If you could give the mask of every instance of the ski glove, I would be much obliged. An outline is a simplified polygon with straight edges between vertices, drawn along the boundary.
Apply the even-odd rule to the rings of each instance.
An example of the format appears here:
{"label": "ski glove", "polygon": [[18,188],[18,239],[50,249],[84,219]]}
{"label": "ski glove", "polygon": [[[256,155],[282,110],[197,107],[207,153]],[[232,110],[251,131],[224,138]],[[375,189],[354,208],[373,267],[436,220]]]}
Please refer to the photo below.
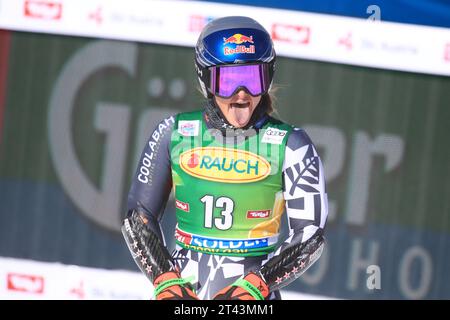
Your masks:
{"label": "ski glove", "polygon": [[258,275],[256,273],[250,272],[243,278],[239,279],[231,285],[226,287],[217,293],[213,299],[216,300],[265,300],[269,294],[269,290],[267,285],[263,279]]}
{"label": "ski glove", "polygon": [[178,273],[171,271],[162,274],[157,277],[154,282],[154,288],[155,286],[154,295],[156,300],[199,300],[192,287],[189,281],[192,279],[184,279],[180,277]]}

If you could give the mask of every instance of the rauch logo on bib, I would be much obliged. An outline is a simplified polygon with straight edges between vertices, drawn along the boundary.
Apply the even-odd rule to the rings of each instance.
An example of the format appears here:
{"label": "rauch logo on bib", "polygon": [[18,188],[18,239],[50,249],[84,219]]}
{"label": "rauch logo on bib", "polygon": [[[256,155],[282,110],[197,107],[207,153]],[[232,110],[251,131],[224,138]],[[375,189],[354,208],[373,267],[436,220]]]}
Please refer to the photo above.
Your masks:
{"label": "rauch logo on bib", "polygon": [[236,183],[244,183],[258,181],[263,179],[269,175],[271,167],[268,161],[262,157],[253,153],[247,151],[236,149],[227,149],[219,147],[199,147],[187,151],[181,154],[179,162],[182,170],[191,175],[202,179],[221,182]]}

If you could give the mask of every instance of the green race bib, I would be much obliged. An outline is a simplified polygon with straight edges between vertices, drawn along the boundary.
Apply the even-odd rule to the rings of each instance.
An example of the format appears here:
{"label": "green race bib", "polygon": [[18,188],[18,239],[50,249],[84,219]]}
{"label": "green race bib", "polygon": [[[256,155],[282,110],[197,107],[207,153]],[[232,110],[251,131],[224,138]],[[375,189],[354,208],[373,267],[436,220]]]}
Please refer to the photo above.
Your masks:
{"label": "green race bib", "polygon": [[282,193],[282,167],[284,159],[285,146],[291,127],[276,120],[269,120],[257,134],[249,137],[239,144],[226,144],[215,139],[204,123],[201,111],[178,114],[176,120],[171,142],[172,172],[176,203],[177,226],[175,235],[177,243],[184,248],[212,254],[239,256],[257,256],[272,252],[278,240],[280,221],[284,208],[284,201]]}

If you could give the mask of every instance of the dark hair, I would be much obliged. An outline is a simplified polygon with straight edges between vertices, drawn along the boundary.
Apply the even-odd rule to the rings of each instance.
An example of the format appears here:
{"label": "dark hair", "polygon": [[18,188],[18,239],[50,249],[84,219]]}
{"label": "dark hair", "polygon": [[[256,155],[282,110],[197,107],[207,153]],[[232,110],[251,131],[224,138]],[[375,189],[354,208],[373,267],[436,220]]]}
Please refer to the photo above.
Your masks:
{"label": "dark hair", "polygon": [[276,106],[277,97],[276,96],[276,92],[278,91],[279,87],[273,84],[269,92],[263,96],[267,100],[263,101],[266,103],[267,107],[267,113],[270,115],[274,114],[272,113],[277,113]]}
{"label": "dark hair", "polygon": [[273,113],[274,112],[273,103],[273,98],[270,93],[266,93],[261,97],[261,101],[260,103],[261,105],[266,107],[266,111],[269,115]]}

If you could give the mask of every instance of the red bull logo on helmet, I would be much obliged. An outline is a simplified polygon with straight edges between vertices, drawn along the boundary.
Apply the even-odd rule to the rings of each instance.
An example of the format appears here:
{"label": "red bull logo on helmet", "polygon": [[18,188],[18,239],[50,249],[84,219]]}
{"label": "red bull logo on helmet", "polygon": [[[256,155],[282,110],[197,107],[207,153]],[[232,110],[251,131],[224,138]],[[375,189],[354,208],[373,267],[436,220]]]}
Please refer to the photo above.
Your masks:
{"label": "red bull logo on helmet", "polygon": [[224,45],[229,43],[240,44],[248,42],[253,44],[253,36],[248,37],[239,33],[238,33],[226,38],[224,36],[223,41],[224,39]]}
{"label": "red bull logo on helmet", "polygon": [[224,43],[223,44],[224,46],[230,44],[234,44],[238,45],[234,48],[230,48],[229,46],[224,47],[224,54],[227,55],[238,53],[242,53],[253,54],[255,53],[255,46],[253,45],[247,46],[241,44],[248,43],[254,44],[253,38],[253,36],[248,36],[238,33],[237,33],[227,38],[225,36],[223,39]]}

